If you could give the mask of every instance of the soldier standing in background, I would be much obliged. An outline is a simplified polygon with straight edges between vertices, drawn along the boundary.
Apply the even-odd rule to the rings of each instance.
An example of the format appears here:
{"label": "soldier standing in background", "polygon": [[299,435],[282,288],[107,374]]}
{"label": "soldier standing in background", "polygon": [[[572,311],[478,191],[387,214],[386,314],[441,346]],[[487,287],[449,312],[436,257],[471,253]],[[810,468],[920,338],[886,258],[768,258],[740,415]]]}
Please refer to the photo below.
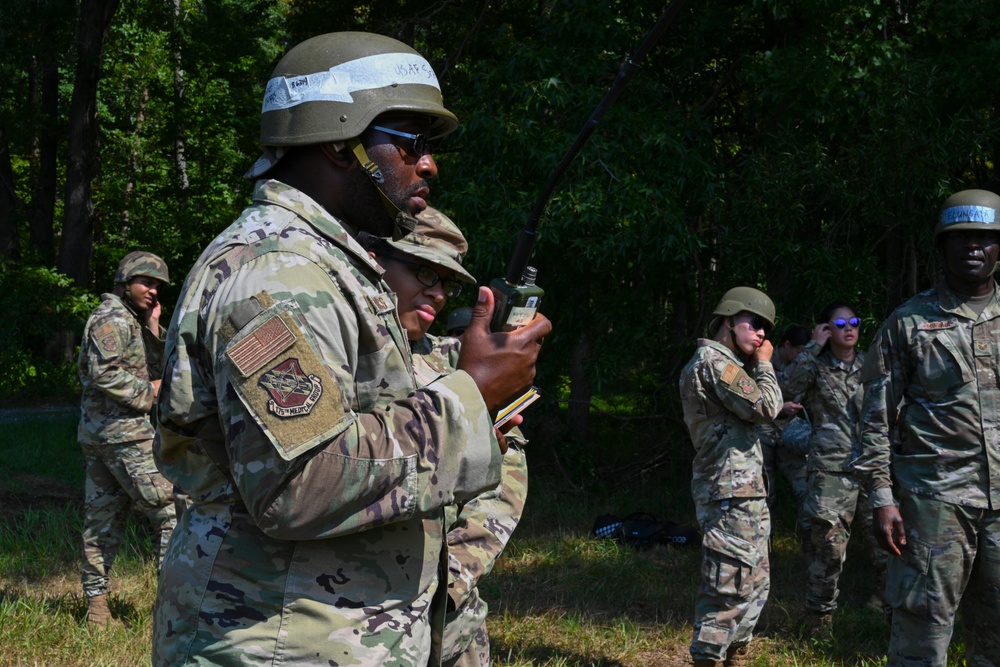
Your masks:
{"label": "soldier standing in background", "polygon": [[102,294],[102,302],[89,318],[84,331],[78,363],[79,376],[83,388],[78,436],[85,459],[85,483],[82,564],[82,586],[88,602],[88,623],[106,627],[112,620],[107,600],[109,574],[124,532],[131,504],[136,503],[151,524],[154,534],[153,553],[158,567],[176,521],[172,485],[157,472],[152,455],[154,429],[149,418],[159,389],[163,355],[163,331],[159,324],[161,309],[157,296],[160,288],[169,283],[168,267],[160,257],[148,252],[131,252],[122,259],[116,272],[114,292]]}
{"label": "soldier standing in background", "polygon": [[805,506],[810,522],[814,555],[809,567],[809,580],[806,599],[807,625],[813,637],[826,639],[832,636],[833,613],[838,607],[839,585],[847,555],[847,548],[856,516],[863,536],[870,548],[874,569],[874,592],[867,605],[881,612],[885,604],[880,593],[884,588],[886,567],[884,551],[876,548],[871,537],[870,504],[856,479],[851,466],[859,451],[859,424],[862,395],[860,380],[865,354],[857,349],[861,322],[854,306],[844,301],[833,301],[820,312],[812,340],[798,357],[795,369],[782,385],[783,391],[801,401],[812,420],[812,432],[809,439],[808,488]]}
{"label": "soldier standing in background", "polygon": [[702,584],[696,600],[693,642],[690,649],[696,667],[740,667],[747,663],[749,643],[769,592],[769,557],[770,517],[767,505],[761,448],[755,425],[773,422],[782,407],[782,397],[770,360],[773,349],[765,335],[774,326],[775,308],[768,295],[748,286],[729,289],[715,309],[709,328],[710,339],[700,338],[695,354],[681,373],[680,384],[684,418],[696,452],[693,464],[692,491],[703,536]]}
{"label": "soldier standing in background", "polygon": [[944,280],[899,306],[882,325],[863,367],[862,452],[854,467],[865,476],[872,503],[876,537],[890,554],[885,598],[893,610],[888,666],[944,667],[959,605],[966,629],[965,658],[968,665],[1000,665],[1000,374],[1000,292],[993,276],[1000,251],[1000,196],[984,190],[964,190],[945,200],[933,235],[945,265]]}
{"label": "soldier standing in background", "polygon": [[424,209],[437,168],[428,142],[457,128],[457,118],[444,107],[435,71],[419,53],[397,40],[375,34],[344,32],[317,36],[295,46],[278,62],[266,87],[261,115],[262,156],[245,176],[256,181],[252,204],[203,251],[184,284],[168,337],[156,454],[158,466],[191,499],[164,559],[153,618],[153,665],[340,664],[424,666],[432,655],[432,603],[439,588],[444,509],[498,486],[506,444],[493,425],[496,413],[532,383],[541,340],[552,328],[542,315],[515,332],[491,335],[492,293],[483,287],[453,372],[422,387],[416,382],[407,334],[380,268],[356,239],[360,232],[401,239]]}
{"label": "soldier standing in background", "polygon": [[[478,583],[491,572],[519,522],[527,495],[527,466],[524,449],[526,441],[517,428],[506,434],[508,449],[503,457],[500,485],[465,502],[445,507],[447,587],[435,599],[435,616],[443,616],[444,624],[440,650],[441,664],[447,667],[487,667],[490,663],[490,649],[486,621],[488,605],[479,595]],[[418,215],[415,230],[398,241],[373,237],[362,242],[385,270],[384,279],[396,294],[397,310],[410,342],[417,382],[423,387],[455,371],[461,344],[456,338],[431,336],[428,330],[449,299],[459,297],[463,283],[474,285],[476,280],[461,264],[469,247],[463,234],[447,216],[430,207]],[[437,525],[435,521],[425,520],[426,529],[430,535]]]}

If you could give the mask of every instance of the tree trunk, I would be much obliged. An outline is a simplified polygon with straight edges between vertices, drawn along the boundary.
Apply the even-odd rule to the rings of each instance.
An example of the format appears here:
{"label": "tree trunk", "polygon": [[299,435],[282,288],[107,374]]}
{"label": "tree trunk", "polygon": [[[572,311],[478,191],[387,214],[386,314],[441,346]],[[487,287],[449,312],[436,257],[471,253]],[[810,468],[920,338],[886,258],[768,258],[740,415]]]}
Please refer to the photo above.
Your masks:
{"label": "tree trunk", "polygon": [[135,129],[133,134],[134,140],[134,147],[130,153],[127,165],[127,174],[123,197],[122,224],[122,237],[128,237],[131,220],[129,207],[135,187],[135,177],[138,172],[140,152],[138,147],[140,144],[138,140],[143,130],[145,123],[145,113],[150,96],[148,87],[144,87],[137,111]]}
{"label": "tree trunk", "polygon": [[184,119],[185,73],[182,60],[180,14],[180,0],[173,0],[174,28],[174,34],[175,38],[173,46],[174,72],[174,115],[175,133],[173,146],[174,160],[178,173],[180,185],[180,207],[182,211],[187,209],[187,192],[189,188],[189,180],[185,156],[186,142]]}
{"label": "tree trunk", "polygon": [[65,213],[57,268],[81,287],[90,282],[90,262],[93,246],[93,205],[91,183],[97,171],[98,126],[97,121],[97,96],[103,50],[108,37],[110,24],[119,4],[119,0],[83,0],[81,4],[76,39],[78,58],[70,114],[69,153],[67,163]]}
{"label": "tree trunk", "polygon": [[17,227],[17,202],[11,158],[6,131],[4,127],[0,125],[0,259],[19,259],[19,249]]}
{"label": "tree trunk", "polygon": [[60,80],[57,61],[53,58],[40,64],[40,86],[33,87],[33,107],[41,110],[41,120],[34,128],[32,158],[36,170],[29,216],[30,249],[40,265],[50,266],[54,257],[54,221],[57,190],[57,132],[59,93],[58,89]]}

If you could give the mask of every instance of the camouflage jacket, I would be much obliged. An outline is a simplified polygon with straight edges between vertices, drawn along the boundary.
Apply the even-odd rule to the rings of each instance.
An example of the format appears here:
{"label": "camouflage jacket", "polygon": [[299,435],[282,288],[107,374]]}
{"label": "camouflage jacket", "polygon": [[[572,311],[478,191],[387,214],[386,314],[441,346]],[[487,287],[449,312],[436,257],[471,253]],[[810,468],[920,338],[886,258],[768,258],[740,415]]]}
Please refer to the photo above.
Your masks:
{"label": "camouflage jacket", "polygon": [[424,517],[443,517],[443,508],[498,485],[501,459],[490,416],[472,377],[457,371],[422,388],[417,387],[408,343],[380,269],[341,224],[308,196],[275,180],[259,180],[255,186],[254,203],[206,248],[185,281],[167,340],[164,381],[159,402],[160,428],[154,450],[158,466],[194,503],[183,515],[162,565],[154,615],[153,664],[362,664],[425,665],[430,652],[430,602],[437,588],[443,518],[426,525]]}
{"label": "camouflage jacket", "polygon": [[114,444],[153,439],[154,433],[149,417],[155,398],[152,380],[159,378],[163,355],[163,341],[142,324],[140,317],[133,306],[114,294],[104,293],[100,304],[91,315],[85,327],[77,364],[82,387],[81,418],[78,428],[78,440],[83,444]]}
{"label": "camouflage jacket", "polygon": [[[781,433],[790,421],[790,417],[778,417],[771,422],[764,424],[757,424],[757,433],[762,445],[766,447],[776,447],[782,444]],[[783,397],[787,400],[784,384],[789,374],[794,371],[796,360],[787,363],[782,360],[777,347],[771,360],[773,370],[779,385],[782,389]]]}
{"label": "camouflage jacket", "polygon": [[760,361],[748,374],[740,360],[725,346],[709,339],[699,339],[695,354],[682,371],[679,382],[684,419],[696,452],[693,464],[692,491],[696,504],[736,497],[765,497],[762,454],[755,426],[772,422],[782,407],[782,396],[770,362]]}
{"label": "camouflage jacket", "polygon": [[858,454],[858,420],[861,398],[861,372],[865,353],[858,351],[852,363],[841,361],[828,349],[824,351],[814,342],[810,342],[796,360],[794,370],[781,387],[787,399],[803,404],[813,426],[809,445],[808,470],[850,472],[852,461]]}
{"label": "camouflage jacket", "polygon": [[[448,581],[448,596],[440,658],[448,661],[465,651],[486,619],[489,606],[478,594],[477,583],[490,573],[510,539],[521,517],[527,496],[527,466],[523,447],[527,443],[516,428],[507,434],[509,448],[503,459],[500,485],[463,503],[448,506],[445,511]],[[418,385],[429,384],[456,369],[460,344],[456,338],[427,336],[411,344]]]}
{"label": "camouflage jacket", "polygon": [[869,352],[862,374],[864,389],[861,429],[861,455],[853,467],[865,477],[875,508],[893,504],[892,478],[902,487],[913,493],[972,508],[1000,508],[1000,390],[997,385],[1000,338],[1000,290],[994,285],[994,297],[978,318],[943,281],[899,306],[884,322]]}

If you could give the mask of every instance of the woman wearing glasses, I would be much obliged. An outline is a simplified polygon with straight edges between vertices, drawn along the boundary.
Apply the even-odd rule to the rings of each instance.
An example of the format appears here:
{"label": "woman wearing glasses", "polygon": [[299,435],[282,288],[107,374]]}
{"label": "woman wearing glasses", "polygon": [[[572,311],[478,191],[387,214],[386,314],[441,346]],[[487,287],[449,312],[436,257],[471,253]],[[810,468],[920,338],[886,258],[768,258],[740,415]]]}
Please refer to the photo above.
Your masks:
{"label": "woman wearing glasses", "polygon": [[693,356],[681,373],[679,384],[684,419],[696,453],[692,465],[692,493],[702,534],[702,583],[695,602],[694,631],[690,651],[695,667],[742,667],[747,664],[750,642],[770,589],[768,543],[770,528],[761,447],[755,425],[772,423],[782,408],[782,397],[771,361],[773,346],[766,338],[774,323],[775,309],[770,297],[753,287],[730,288],[715,308],[708,330],[710,338],[700,338]]}
{"label": "woman wearing glasses", "polygon": [[[440,664],[446,667],[484,667],[490,663],[488,634],[486,628],[487,603],[478,595],[478,582],[490,572],[509,540],[522,514],[527,492],[527,469],[523,446],[526,442],[516,428],[503,438],[508,448],[503,457],[500,485],[459,505],[449,505],[444,510],[445,536],[441,536],[437,521],[424,521],[424,529],[428,536],[427,562],[431,567],[439,563],[440,538],[446,546],[448,567],[447,602],[432,611],[435,618],[444,616],[444,627],[440,645]],[[385,271],[383,278],[396,294],[396,310],[410,342],[414,371],[418,386],[425,386],[454,371],[457,366],[460,344],[457,338],[432,336],[428,331],[447,301],[459,297],[465,285],[475,286],[475,278],[461,265],[468,248],[464,235],[449,218],[436,209],[429,207],[417,216],[415,229],[398,242],[363,234],[359,240]],[[435,604],[443,599],[436,595]]]}
{"label": "woman wearing glasses", "polygon": [[[859,451],[859,417],[862,394],[860,388],[864,353],[856,349],[860,332],[860,320],[853,305],[837,300],[821,311],[810,343],[797,359],[797,365],[783,388],[786,397],[803,405],[813,424],[807,466],[807,491],[803,510],[809,518],[814,556],[809,568],[806,607],[810,629],[815,638],[829,637],[832,631],[832,614],[837,609],[838,583],[842,572],[853,521],[856,515],[870,531],[871,512],[863,493],[850,468]],[[869,601],[869,606],[882,609],[884,603],[881,596],[885,578],[885,554],[872,548],[876,569],[876,592]]]}

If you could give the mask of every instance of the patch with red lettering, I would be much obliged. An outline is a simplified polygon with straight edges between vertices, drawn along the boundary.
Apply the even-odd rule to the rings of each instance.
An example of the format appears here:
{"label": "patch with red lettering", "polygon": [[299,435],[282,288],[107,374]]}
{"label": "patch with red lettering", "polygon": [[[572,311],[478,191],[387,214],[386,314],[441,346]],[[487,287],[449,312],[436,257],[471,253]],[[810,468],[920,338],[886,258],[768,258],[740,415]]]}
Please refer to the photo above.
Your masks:
{"label": "patch with red lettering", "polygon": [[950,320],[917,322],[917,329],[923,331],[930,331],[953,328],[957,325],[957,320],[954,319]]}
{"label": "patch with red lettering", "polygon": [[123,348],[123,342],[115,326],[110,323],[106,323],[94,330],[91,335],[92,341],[103,358],[110,358],[119,355]]}
{"label": "patch with red lettering", "polygon": [[263,373],[258,381],[259,385],[265,389],[271,397],[267,404],[267,410],[281,418],[290,418],[308,415],[319,400],[323,393],[322,379],[313,374],[306,374],[302,369],[297,358],[289,358]]}
{"label": "patch with red lettering", "polygon": [[[754,380],[742,369],[732,364],[727,368],[722,377],[726,384],[728,390],[752,402],[756,402],[760,397],[760,391],[758,386]],[[734,372],[729,372],[731,368]]]}

